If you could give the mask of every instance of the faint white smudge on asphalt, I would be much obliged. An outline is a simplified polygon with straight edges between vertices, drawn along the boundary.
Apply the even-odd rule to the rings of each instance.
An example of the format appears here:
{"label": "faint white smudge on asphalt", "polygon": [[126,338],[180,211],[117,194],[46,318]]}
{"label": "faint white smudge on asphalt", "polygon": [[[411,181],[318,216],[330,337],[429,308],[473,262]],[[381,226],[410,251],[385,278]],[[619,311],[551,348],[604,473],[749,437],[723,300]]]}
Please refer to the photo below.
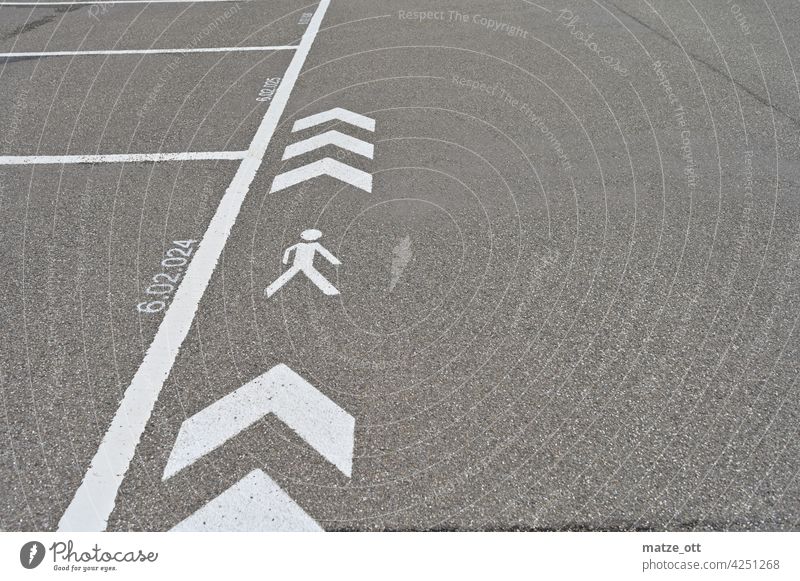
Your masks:
{"label": "faint white smudge on asphalt", "polygon": [[392,292],[402,275],[403,271],[410,261],[412,257],[411,246],[411,238],[407,234],[393,249],[393,257],[391,267],[391,278],[389,286],[389,292]]}

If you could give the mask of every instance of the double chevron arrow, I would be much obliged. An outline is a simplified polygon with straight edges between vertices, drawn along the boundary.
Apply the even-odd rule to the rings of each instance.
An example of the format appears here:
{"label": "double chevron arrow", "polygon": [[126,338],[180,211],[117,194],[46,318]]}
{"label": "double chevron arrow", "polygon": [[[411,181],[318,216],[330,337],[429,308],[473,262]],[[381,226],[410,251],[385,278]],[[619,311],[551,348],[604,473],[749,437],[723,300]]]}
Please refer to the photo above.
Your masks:
{"label": "double chevron arrow", "polygon": [[[368,173],[328,157],[321,159],[275,176],[270,192],[277,192],[302,182],[324,175],[328,175],[367,192],[372,192],[372,175]],[[285,149],[282,159],[287,160],[329,145],[333,145],[371,159],[374,153],[374,145],[335,130],[330,130],[290,145]],[[375,120],[342,108],[336,108],[295,121],[291,132],[302,131],[333,120],[338,120],[374,133],[375,127]]]}
{"label": "double chevron arrow", "polygon": [[[271,413],[276,416],[345,475],[351,477],[355,419],[286,365],[280,364],[184,421],[164,471],[163,480],[168,479]],[[174,531],[303,531],[322,530],[320,526],[262,470],[253,470],[249,474],[173,528]]]}

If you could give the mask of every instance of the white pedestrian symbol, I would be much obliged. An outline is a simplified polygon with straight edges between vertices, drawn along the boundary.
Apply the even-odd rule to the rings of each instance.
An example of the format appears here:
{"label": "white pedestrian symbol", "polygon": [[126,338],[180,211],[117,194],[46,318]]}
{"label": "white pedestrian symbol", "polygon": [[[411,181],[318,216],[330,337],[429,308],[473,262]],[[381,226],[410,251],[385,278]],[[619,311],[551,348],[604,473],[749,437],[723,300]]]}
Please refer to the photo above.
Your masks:
{"label": "white pedestrian symbol", "polygon": [[269,298],[297,274],[302,271],[325,295],[338,295],[339,291],[318,271],[313,267],[313,261],[317,252],[334,265],[341,265],[340,261],[323,246],[315,241],[321,237],[322,233],[315,229],[309,229],[301,232],[301,237],[308,242],[298,243],[286,249],[283,258],[283,264],[288,264],[290,255],[293,249],[295,253],[292,266],[275,281],[265,289],[265,295]]}

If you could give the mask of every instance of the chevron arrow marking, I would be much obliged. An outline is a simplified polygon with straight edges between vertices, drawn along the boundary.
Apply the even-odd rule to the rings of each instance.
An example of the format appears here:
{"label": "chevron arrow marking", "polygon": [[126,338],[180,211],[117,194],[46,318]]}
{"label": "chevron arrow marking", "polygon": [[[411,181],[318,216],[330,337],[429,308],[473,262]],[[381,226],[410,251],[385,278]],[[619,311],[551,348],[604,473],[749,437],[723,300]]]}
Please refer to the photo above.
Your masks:
{"label": "chevron arrow marking", "polygon": [[271,193],[277,192],[307,180],[326,174],[367,192],[372,192],[372,175],[363,171],[328,157],[322,159],[283,173],[276,176],[272,184]]}
{"label": "chevron arrow marking", "polygon": [[266,474],[261,470],[255,470],[170,530],[178,532],[261,532],[322,531],[320,525],[298,505]]}
{"label": "chevron arrow marking", "polygon": [[326,122],[334,119],[348,123],[366,130],[374,132],[375,128],[375,120],[342,108],[337,107],[330,110],[315,114],[296,121],[293,126],[292,132],[300,131]]}
{"label": "chevron arrow marking", "polygon": [[270,413],[274,414],[324,457],[347,476],[351,476],[355,421],[353,417],[342,409],[286,365],[280,364],[204,409],[183,422],[163,474],[164,481],[235,436]]}
{"label": "chevron arrow marking", "polygon": [[295,143],[287,147],[284,152],[282,159],[285,160],[298,156],[328,145],[334,145],[365,157],[372,159],[374,152],[374,146],[367,142],[347,135],[335,130],[331,130],[326,132]]}

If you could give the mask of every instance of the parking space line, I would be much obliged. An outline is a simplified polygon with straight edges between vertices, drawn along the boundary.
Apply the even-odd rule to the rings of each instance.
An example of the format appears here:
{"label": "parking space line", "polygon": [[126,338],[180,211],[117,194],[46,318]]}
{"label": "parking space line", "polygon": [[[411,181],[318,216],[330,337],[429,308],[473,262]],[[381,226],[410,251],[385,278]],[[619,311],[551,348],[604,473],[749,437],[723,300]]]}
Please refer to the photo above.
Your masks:
{"label": "parking space line", "polygon": [[45,156],[0,156],[0,165],[28,165],[53,164],[110,163],[176,161],[241,160],[247,155],[247,151],[209,151],[205,152],[146,153],[130,154],[67,155]]}
{"label": "parking space line", "polygon": [[223,47],[177,48],[149,49],[92,50],[84,51],[56,51],[34,52],[14,52],[0,53],[0,58],[56,57],[61,56],[85,56],[155,54],[213,53],[224,52],[268,51],[297,50],[297,45],[283,45],[279,46],[245,46]]}
{"label": "parking space line", "polygon": [[241,2],[245,3],[257,0],[97,0],[93,1],[81,0],[76,1],[65,1],[35,2],[0,2],[0,7],[5,6],[30,6],[34,7],[39,6],[79,5],[117,4],[157,4],[180,3],[208,3],[231,2]]}
{"label": "parking space line", "polygon": [[226,190],[155,336],[123,397],[111,423],[73,499],[59,522],[58,531],[101,531],[106,529],[109,517],[114,509],[119,488],[127,472],[161,391],[193,322],[198,307],[215,269],[251,184],[257,173],[328,8],[330,0],[321,0],[303,36],[266,113],[232,181]]}

